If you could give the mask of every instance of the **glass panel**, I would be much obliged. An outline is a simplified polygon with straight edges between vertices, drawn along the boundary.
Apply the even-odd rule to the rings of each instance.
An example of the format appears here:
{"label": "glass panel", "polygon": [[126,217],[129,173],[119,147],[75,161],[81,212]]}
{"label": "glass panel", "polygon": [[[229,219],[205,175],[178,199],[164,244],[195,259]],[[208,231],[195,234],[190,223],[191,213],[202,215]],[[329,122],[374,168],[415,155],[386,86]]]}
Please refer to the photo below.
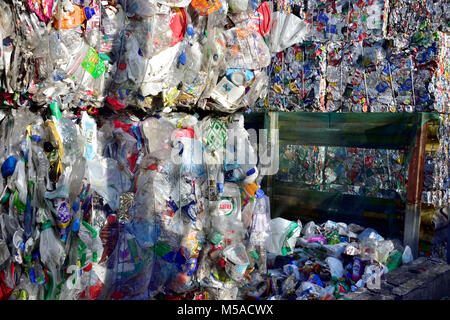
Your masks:
{"label": "glass panel", "polygon": [[369,149],[363,148],[294,145],[281,145],[280,150],[280,169],[275,178],[276,182],[294,183],[297,188],[336,193],[391,199],[403,199],[406,195],[406,186],[408,170],[406,159],[407,152],[403,150]]}

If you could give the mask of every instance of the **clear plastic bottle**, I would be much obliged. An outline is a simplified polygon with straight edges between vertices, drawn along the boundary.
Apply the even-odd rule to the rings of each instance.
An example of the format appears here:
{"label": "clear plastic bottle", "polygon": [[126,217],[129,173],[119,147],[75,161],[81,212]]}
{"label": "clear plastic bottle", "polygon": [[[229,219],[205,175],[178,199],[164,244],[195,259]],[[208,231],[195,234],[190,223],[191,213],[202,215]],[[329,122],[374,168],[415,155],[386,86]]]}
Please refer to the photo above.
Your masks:
{"label": "clear plastic bottle", "polygon": [[266,246],[257,246],[258,258],[257,262],[258,270],[260,273],[261,274],[266,274],[267,272],[267,251],[265,247]]}
{"label": "clear plastic bottle", "polygon": [[254,209],[252,219],[249,230],[250,236],[250,242],[252,245],[264,247],[267,239],[270,235],[270,208],[269,197],[265,195],[262,189],[259,189],[256,193],[256,200]]}
{"label": "clear plastic bottle", "polygon": [[69,54],[68,50],[61,39],[61,36],[59,32],[53,32],[49,34],[49,50],[50,56],[54,64],[60,64],[67,60],[70,54]]}
{"label": "clear plastic bottle", "polygon": [[90,45],[98,50],[100,47],[100,41],[101,35],[99,27],[101,20],[101,13],[102,7],[99,0],[93,0],[88,8],[88,5],[84,9],[85,15],[87,19],[86,24],[86,30],[84,36],[86,40]]}
{"label": "clear plastic bottle", "polygon": [[233,170],[233,174],[228,179],[231,181],[243,181],[244,185],[247,185],[255,181],[258,175],[258,170],[256,166],[257,160],[257,156],[248,138],[248,133],[244,127],[244,120],[242,114],[235,114],[233,117],[233,122],[228,126],[229,132],[227,143],[227,151],[225,157],[225,171],[229,171]]}

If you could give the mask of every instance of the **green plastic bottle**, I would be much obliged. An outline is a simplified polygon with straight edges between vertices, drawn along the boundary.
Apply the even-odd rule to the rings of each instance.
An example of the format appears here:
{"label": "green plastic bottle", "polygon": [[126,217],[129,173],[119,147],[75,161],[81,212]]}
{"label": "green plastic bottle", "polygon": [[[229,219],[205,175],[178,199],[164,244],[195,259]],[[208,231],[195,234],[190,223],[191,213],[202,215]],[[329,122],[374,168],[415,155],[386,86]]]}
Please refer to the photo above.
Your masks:
{"label": "green plastic bottle", "polygon": [[62,117],[58,102],[56,101],[52,101],[52,103],[50,105],[50,109],[53,116],[58,120],[60,120]]}

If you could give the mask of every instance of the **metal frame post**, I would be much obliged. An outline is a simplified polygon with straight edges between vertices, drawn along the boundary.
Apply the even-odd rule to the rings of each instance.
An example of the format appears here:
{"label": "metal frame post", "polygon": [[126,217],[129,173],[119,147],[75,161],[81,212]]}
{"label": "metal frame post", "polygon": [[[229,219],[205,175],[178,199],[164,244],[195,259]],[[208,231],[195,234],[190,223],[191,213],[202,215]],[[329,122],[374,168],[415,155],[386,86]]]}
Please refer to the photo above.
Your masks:
{"label": "metal frame post", "polygon": [[418,258],[419,246],[420,221],[421,199],[423,187],[424,166],[425,158],[425,149],[428,125],[426,121],[421,127],[417,135],[417,138],[409,165],[407,189],[407,202],[405,211],[404,226],[404,246],[408,245],[411,249],[414,258]]}

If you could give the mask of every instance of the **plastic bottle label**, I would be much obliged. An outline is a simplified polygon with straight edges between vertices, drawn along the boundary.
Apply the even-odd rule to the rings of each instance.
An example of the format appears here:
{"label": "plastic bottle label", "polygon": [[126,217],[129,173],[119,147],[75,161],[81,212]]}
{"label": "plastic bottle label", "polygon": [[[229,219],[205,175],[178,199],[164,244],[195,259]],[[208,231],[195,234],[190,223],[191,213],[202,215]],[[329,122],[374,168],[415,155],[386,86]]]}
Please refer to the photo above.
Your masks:
{"label": "plastic bottle label", "polygon": [[65,230],[69,226],[71,219],[70,212],[67,204],[66,201],[60,199],[56,199],[55,202],[57,209],[58,217],[57,215],[56,223],[58,227],[61,231],[61,234],[66,233],[61,230]]}
{"label": "plastic bottle label", "polygon": [[84,11],[80,6],[73,5],[73,11],[68,13],[69,14],[64,14],[64,11],[58,6],[54,14],[54,20],[53,24],[55,29],[70,29],[75,28],[81,25],[86,19]]}
{"label": "plastic bottle label", "polygon": [[191,4],[199,13],[199,15],[205,16],[210,14],[222,8],[221,2],[216,0],[192,0]]}
{"label": "plastic bottle label", "polygon": [[81,65],[88,73],[92,75],[94,79],[96,79],[105,72],[105,66],[103,60],[100,59],[98,54],[94,48],[90,47],[81,64]]}
{"label": "plastic bottle label", "polygon": [[218,205],[218,210],[221,215],[230,215],[234,210],[234,204],[232,200],[228,199],[221,199]]}
{"label": "plastic bottle label", "polygon": [[82,119],[82,126],[83,134],[85,138],[84,147],[84,157],[89,160],[91,160],[95,158],[97,150],[97,126],[95,120],[88,116],[86,112],[83,112]]}

